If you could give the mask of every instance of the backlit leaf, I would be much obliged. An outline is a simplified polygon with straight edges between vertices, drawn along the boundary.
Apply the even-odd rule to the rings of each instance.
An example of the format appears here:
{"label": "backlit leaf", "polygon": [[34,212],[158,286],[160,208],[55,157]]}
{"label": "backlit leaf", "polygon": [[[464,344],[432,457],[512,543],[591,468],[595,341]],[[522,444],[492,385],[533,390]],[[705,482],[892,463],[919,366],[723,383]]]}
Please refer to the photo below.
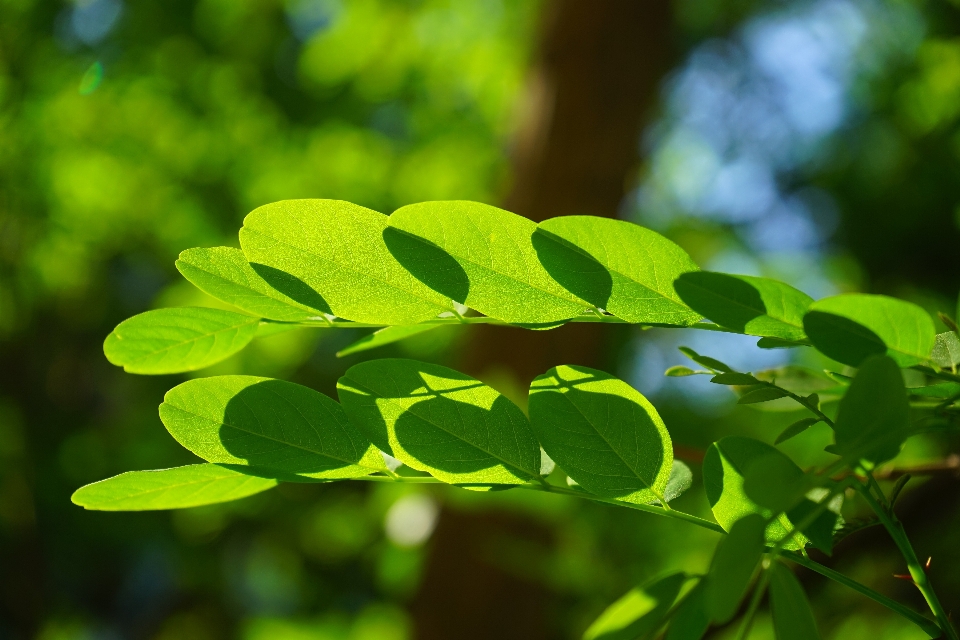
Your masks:
{"label": "backlit leaf", "polygon": [[655,579],[630,591],[607,608],[587,630],[584,634],[584,640],[634,640],[656,630],[662,623],[664,617],[676,600],[686,579],[685,573],[674,573],[661,578]]}
{"label": "backlit leaf", "polygon": [[750,584],[753,575],[764,551],[764,530],[765,518],[757,514],[751,514],[738,520],[730,530],[729,534],[720,540],[705,581],[705,598],[708,611],[712,620],[719,624],[727,623],[735,614]]}
{"label": "backlit leaf", "polygon": [[813,299],[802,292],[784,283],[767,278],[709,272],[695,272],[681,275],[674,284],[683,301],[698,313],[723,327],[750,335],[777,338],[789,341],[804,340],[803,317]]}
{"label": "backlit leaf", "polygon": [[677,348],[693,361],[712,370],[729,373],[733,372],[732,368],[728,365],[718,360],[708,356],[701,355],[691,348],[685,346],[681,346]]}
{"label": "backlit leaf", "polygon": [[495,390],[475,379],[445,367],[404,359],[381,359],[358,364],[350,368],[338,382],[338,394],[350,420],[381,449],[414,469],[425,471],[445,482],[456,484],[518,484],[538,477],[541,469],[540,447],[533,435],[528,420],[519,408]]}
{"label": "backlit leaf", "polygon": [[580,315],[590,304],[558,284],[541,264],[531,239],[537,228],[536,223],[520,216],[485,204],[463,201],[410,204],[394,212],[388,219],[392,232],[385,233],[385,238],[392,253],[415,276],[438,292],[488,316],[512,323],[551,323]]}
{"label": "backlit leaf", "polygon": [[435,329],[444,325],[419,324],[421,325],[402,325],[387,327],[376,331],[358,340],[335,354],[340,357],[384,346]]}
{"label": "backlit leaf", "polygon": [[712,383],[731,386],[747,386],[760,384],[760,381],[750,374],[733,372],[731,373],[724,373],[718,374],[711,378]]}
{"label": "backlit leaf", "polygon": [[931,360],[938,366],[944,368],[950,368],[960,363],[960,339],[955,332],[949,331],[943,333],[937,334],[934,347],[931,354]]}
{"label": "backlit leaf", "polygon": [[388,219],[386,215],[347,202],[332,200],[289,200],[262,206],[246,216],[240,235],[243,252],[253,267],[272,287],[309,308],[353,321],[397,325],[418,323],[453,309],[450,299],[426,287],[398,263],[387,249],[383,235]]}
{"label": "backlit leaf", "polygon": [[674,280],[684,273],[699,269],[686,252],[673,242],[650,230],[629,222],[594,216],[560,216],[541,222],[533,236],[533,243],[540,261],[553,278],[570,291],[595,306],[631,323],[657,323],[686,326],[699,321],[703,314],[690,310],[674,289]]}
{"label": "backlit leaf", "polygon": [[813,303],[804,319],[805,330],[814,346],[825,355],[847,365],[857,367],[867,358],[873,355],[889,355],[900,367],[908,367],[928,360],[935,343],[936,335],[934,324],[928,313],[915,304],[881,295],[847,294],[826,298]]}
{"label": "backlit leaf", "polygon": [[75,492],[71,498],[74,503],[89,510],[127,511],[174,509],[199,506],[235,500],[264,491],[277,485],[277,480],[244,474],[215,464],[196,464],[176,468],[145,471],[131,471],[82,487]]}
{"label": "backlit leaf", "polygon": [[104,353],[112,364],[122,366],[126,372],[142,374],[166,374],[197,370],[219,362],[244,348],[253,338],[257,331],[259,318],[220,309],[187,307],[148,311],[132,317],[119,324],[104,342]]}
{"label": "backlit leaf", "polygon": [[771,573],[769,583],[771,613],[777,640],[817,640],[821,637],[818,630],[808,601],[800,583],[791,571],[778,563],[774,563],[770,568]]}
{"label": "backlit leaf", "polygon": [[750,390],[739,397],[738,404],[753,404],[766,402],[783,398],[789,396],[784,390],[773,387],[764,387],[762,388]]}
{"label": "backlit leaf", "polygon": [[219,376],[188,381],[168,391],[160,408],[160,417],[170,433],[186,448],[209,462],[250,466],[297,478],[338,479],[364,476],[385,469],[381,454],[361,432],[351,425],[339,404],[325,395],[303,386],[279,380],[249,376]]}
{"label": "backlit leaf", "polygon": [[807,430],[807,429],[821,420],[818,418],[805,418],[795,422],[789,426],[779,435],[775,441],[775,444],[779,444],[792,438]]}
{"label": "backlit leaf", "polygon": [[697,586],[692,589],[679,606],[671,619],[670,625],[664,640],[699,640],[703,637],[710,625],[710,618],[705,597],[706,589],[705,581],[701,581]]}
{"label": "backlit leaf", "polygon": [[646,503],[662,499],[670,476],[673,456],[670,436],[655,409],[645,397],[626,383],[606,373],[584,367],[566,365],[553,368],[533,381],[530,390],[529,409],[532,426],[544,449],[568,475],[586,490],[597,495],[638,503]]}

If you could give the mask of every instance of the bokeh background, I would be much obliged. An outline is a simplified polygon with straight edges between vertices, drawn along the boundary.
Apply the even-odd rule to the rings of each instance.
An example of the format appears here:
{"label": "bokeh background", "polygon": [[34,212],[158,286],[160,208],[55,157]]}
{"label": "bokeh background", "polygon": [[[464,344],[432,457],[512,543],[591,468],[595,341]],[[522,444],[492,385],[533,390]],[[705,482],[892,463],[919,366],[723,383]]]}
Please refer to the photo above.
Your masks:
{"label": "bokeh background", "polygon": [[[717,536],[653,516],[551,496],[352,484],[286,485],[236,503],[175,512],[116,514],[83,511],[68,500],[75,488],[125,470],[170,467],[195,461],[166,434],[155,408],[182,376],[136,377],[107,364],[101,342],[117,322],[147,309],[180,304],[217,305],[180,278],[172,264],[181,249],[236,244],[242,217],[259,205],[288,198],[339,198],[386,212],[425,199],[471,199],[499,205],[536,220],[563,214],[618,216],[654,228],[683,245],[704,268],[778,277],[817,297],[850,290],[891,294],[954,316],[960,271],[960,7],[958,0],[542,0],[0,0],[0,638],[53,640],[176,639],[306,640],[575,639],[603,608],[632,586],[665,570],[705,571]],[[684,361],[675,346],[685,344],[751,371],[795,362],[824,367],[811,353],[758,350],[744,337],[577,325],[542,333],[487,327],[438,331],[373,353],[338,359],[334,354],[363,333],[309,329],[262,338],[234,358],[196,375],[239,373],[283,377],[332,394],[339,374],[362,357],[400,355],[447,364],[476,375],[523,405],[528,380],[559,362],[602,367],[630,381],[659,406],[682,457],[695,468],[706,444],[723,434],[747,434],[769,441],[797,415],[736,407],[729,391],[698,379],[663,379],[664,368]],[[960,480],[948,469],[912,481],[899,509],[947,607],[960,613]],[[923,633],[851,591],[803,572],[824,636],[839,639],[922,638]],[[848,539],[824,562],[920,609],[923,603],[910,585],[890,577],[904,568],[882,531],[867,530]],[[911,440],[896,467],[942,461],[960,442],[941,436]],[[786,447],[800,463],[813,463],[830,435],[815,427]],[[708,513],[699,483],[677,505],[694,513]],[[762,613],[753,637],[773,638]]]}

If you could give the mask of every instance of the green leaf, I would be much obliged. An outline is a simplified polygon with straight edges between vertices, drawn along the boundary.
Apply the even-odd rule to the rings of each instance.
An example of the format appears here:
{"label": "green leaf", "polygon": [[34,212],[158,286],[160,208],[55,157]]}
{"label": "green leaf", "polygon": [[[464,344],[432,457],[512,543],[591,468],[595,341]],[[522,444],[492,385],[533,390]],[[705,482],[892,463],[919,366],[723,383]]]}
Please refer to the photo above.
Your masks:
{"label": "green leaf", "polygon": [[295,478],[338,479],[364,476],[385,469],[383,457],[364,435],[349,423],[343,410],[337,402],[314,390],[285,381],[249,376],[219,376],[188,381],[168,391],[160,408],[160,418],[174,438],[190,451],[209,462],[251,466]]}
{"label": "green leaf", "polygon": [[710,381],[717,384],[732,386],[747,386],[760,384],[760,381],[753,376],[748,374],[734,372],[732,373],[723,373],[715,375]]}
{"label": "green leaf", "polygon": [[[760,506],[746,494],[744,487],[745,477],[751,465],[764,456],[779,456],[785,459],[783,465],[792,465],[796,474],[803,476],[803,471],[777,449],[767,444],[751,438],[735,436],[729,436],[709,445],[703,463],[703,480],[705,490],[716,520],[728,532],[737,521],[751,514],[759,514],[765,519],[774,515],[770,509]],[[781,514],[767,527],[766,538],[770,543],[775,543],[792,531],[793,525],[786,515]],[[783,548],[793,550],[801,548],[805,542],[803,535],[798,535]]]}
{"label": "green leaf", "polygon": [[931,360],[938,366],[942,368],[950,368],[960,363],[960,339],[955,332],[949,331],[936,335],[935,344],[931,354]]}
{"label": "green leaf", "polygon": [[751,390],[747,392],[738,399],[738,404],[755,404],[780,399],[788,396],[787,392],[781,389],[773,387],[764,387],[757,389]]}
{"label": "green leaf", "polygon": [[[669,503],[684,493],[692,486],[693,478],[691,469],[683,462],[677,459],[674,459],[671,466],[670,475],[663,493],[665,501]],[[660,504],[660,500],[655,500],[650,504]]]}
{"label": "green leaf", "polygon": [[709,272],[695,272],[681,275],[674,284],[682,300],[694,310],[721,326],[741,333],[790,341],[804,340],[803,317],[813,299],[797,289],[778,281],[766,278]]}
{"label": "green leaf", "polygon": [[473,378],[445,367],[404,359],[381,359],[358,364],[350,368],[338,382],[338,394],[350,420],[381,449],[414,469],[427,472],[442,481],[453,484],[518,484],[538,477],[541,469],[540,447],[533,435],[527,419],[519,408],[495,390]]}
{"label": "green leaf", "polygon": [[928,313],[915,304],[881,295],[847,294],[823,299],[813,303],[804,319],[805,330],[814,346],[825,355],[849,366],[858,367],[867,358],[873,355],[889,355],[900,367],[908,367],[928,360],[935,343],[936,335],[934,324]]}
{"label": "green leaf", "polygon": [[860,460],[869,465],[875,465],[895,457],[908,433],[909,403],[901,373],[893,359],[885,356],[875,356],[863,362],[840,403],[835,425],[835,445],[831,451],[852,462]]}
{"label": "green leaf", "polygon": [[710,617],[707,607],[705,582],[701,581],[686,596],[673,615],[665,640],[700,640],[705,634],[710,625]]}
{"label": "green leaf", "polygon": [[779,338],[767,337],[763,337],[758,340],[756,346],[762,349],[780,349],[795,348],[805,346],[809,346],[809,342],[801,342],[788,340],[784,340]]}
{"label": "green leaf", "polygon": [[606,373],[584,367],[563,365],[550,370],[531,382],[529,409],[532,427],[544,449],[568,475],[586,490],[597,495],[641,504],[663,499],[670,475],[673,458],[671,439],[662,420],[646,398],[626,383]]}
{"label": "green leaf", "polygon": [[537,228],[536,223],[515,214],[481,203],[462,201],[445,201],[409,205],[395,211],[388,220],[392,231],[385,234],[386,242],[394,256],[414,275],[436,291],[484,314],[511,323],[550,323],[578,316],[591,305],[557,283],[540,263],[531,239]]}
{"label": "green leaf", "polygon": [[[823,507],[815,501],[808,498],[804,499],[788,511],[788,518],[797,524],[800,529],[811,544],[826,554],[831,555],[834,542],[834,536],[840,517],[839,511],[842,504],[842,494],[833,498],[830,505]],[[815,495],[813,490],[809,495]],[[819,509],[819,513],[812,515]],[[812,516],[813,520],[808,521]]]}
{"label": "green leaf", "polygon": [[182,252],[175,264],[182,275],[201,290],[218,299],[257,316],[282,321],[295,322],[319,317],[319,311],[301,304],[271,286],[260,276],[248,262],[243,252],[238,249],[226,247],[188,249]]}
{"label": "green leaf", "polygon": [[224,310],[209,308],[180,307],[155,310],[139,314],[120,323],[104,341],[104,352],[110,363],[123,367],[126,372],[142,374],[166,374],[197,370],[219,362],[241,350],[252,340],[257,331],[259,318]]}
{"label": "green leaf", "polygon": [[771,613],[777,640],[817,640],[821,637],[818,630],[808,601],[800,583],[791,571],[778,563],[774,563],[770,568],[770,578],[769,585]]}
{"label": "green leaf", "polygon": [[415,324],[453,309],[450,300],[425,286],[400,265],[388,250],[383,237],[388,218],[383,214],[347,202],[332,200],[289,200],[262,206],[246,216],[239,236],[244,253],[255,269],[272,287],[309,308],[353,321],[396,325]]}
{"label": "green leaf", "polygon": [[586,631],[583,636],[584,640],[633,640],[655,631],[662,623],[665,615],[670,610],[687,578],[684,573],[680,572],[652,580],[630,591],[608,607]]}
{"label": "green leaf", "polygon": [[743,489],[747,497],[755,503],[774,512],[786,511],[799,500],[811,485],[803,472],[788,456],[776,449],[752,460],[745,468]]}
{"label": "green leaf", "polygon": [[674,280],[684,273],[699,269],[686,252],[673,242],[650,230],[625,221],[593,216],[560,216],[541,222],[531,240],[541,263],[555,280],[577,296],[631,323],[657,323],[686,326],[697,322],[703,317],[683,303],[674,288]]}
{"label": "green leaf", "polygon": [[276,486],[278,480],[249,475],[213,464],[196,464],[176,468],[145,471],[131,471],[81,487],[71,497],[72,502],[89,510],[121,511],[159,510],[194,507],[235,500],[261,492]]}
{"label": "green leaf", "polygon": [[753,575],[764,551],[764,532],[765,518],[757,514],[750,514],[736,522],[730,530],[729,534],[720,540],[705,581],[705,599],[711,620],[719,624],[724,624],[733,618],[750,584]]}
{"label": "green leaf", "polygon": [[337,358],[387,345],[437,328],[444,325],[424,325],[403,325],[387,327],[376,331],[360,339],[338,352]]}
{"label": "green leaf", "polygon": [[792,438],[807,430],[807,429],[821,420],[818,418],[805,418],[795,422],[789,426],[779,435],[775,441],[775,444],[779,444]]}
{"label": "green leaf", "polygon": [[668,377],[683,377],[702,374],[709,374],[712,372],[706,371],[696,371],[684,366],[677,365],[669,368],[665,371],[664,375]]}
{"label": "green leaf", "polygon": [[703,356],[699,354],[691,348],[685,346],[681,346],[677,348],[688,357],[695,362],[710,369],[721,372],[732,373],[733,369],[724,363],[708,356]]}

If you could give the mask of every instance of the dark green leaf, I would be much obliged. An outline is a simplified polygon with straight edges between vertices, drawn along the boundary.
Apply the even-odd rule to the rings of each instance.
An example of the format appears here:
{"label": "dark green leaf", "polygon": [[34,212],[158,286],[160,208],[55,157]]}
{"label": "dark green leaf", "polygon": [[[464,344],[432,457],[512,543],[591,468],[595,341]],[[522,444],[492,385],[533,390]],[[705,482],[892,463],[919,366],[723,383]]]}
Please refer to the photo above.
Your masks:
{"label": "dark green leaf", "polygon": [[738,399],[738,404],[752,404],[766,402],[783,398],[788,396],[787,392],[781,389],[772,387],[765,387],[748,391]]}
{"label": "dark green leaf", "polygon": [[792,572],[778,563],[774,563],[770,568],[771,574],[769,583],[771,612],[777,640],[817,640],[821,637],[817,629],[810,606],[802,587]]}
{"label": "dark green leaf", "polygon": [[733,372],[735,373],[722,373],[714,376],[710,381],[717,384],[732,386],[747,386],[760,384],[760,381],[750,374],[739,373]]}
{"label": "dark green leaf", "polygon": [[399,264],[388,250],[383,236],[388,220],[386,215],[347,202],[332,200],[289,200],[262,206],[248,215],[239,234],[244,254],[255,270],[270,286],[304,306],[353,321],[396,325],[415,324],[454,309],[449,298],[426,287]]}
{"label": "dark green leaf", "polygon": [[732,368],[716,359],[706,356],[701,355],[689,347],[682,346],[678,349],[692,360],[710,369],[722,372],[733,372]]}
{"label": "dark green leaf", "polygon": [[657,323],[686,326],[697,322],[703,317],[683,303],[674,288],[674,280],[684,273],[698,270],[697,266],[682,248],[657,233],[626,221],[592,216],[560,216],[541,222],[532,239],[540,261],[553,278],[574,294],[593,305],[631,323]]}
{"label": "dark green leaf", "polygon": [[706,591],[705,584],[702,580],[684,599],[672,617],[671,622],[665,640],[699,640],[703,637],[710,625],[710,619],[705,596]]}
{"label": "dark green leaf", "polygon": [[730,530],[729,534],[720,540],[705,581],[705,599],[711,620],[719,624],[724,624],[733,618],[750,584],[751,580],[764,552],[764,534],[765,518],[757,514],[751,514],[738,520]]}
{"label": "dark green leaf", "polygon": [[326,396],[309,388],[283,381],[249,376],[219,376],[188,381],[168,391],[160,408],[160,418],[172,435],[186,448],[209,462],[249,466],[295,477],[326,479],[353,478],[385,469],[383,458],[367,438],[349,423],[340,405]]}
{"label": "dark green leaf", "polygon": [[127,472],[80,488],[72,496],[72,502],[89,510],[122,511],[156,510],[186,508],[235,500],[270,489],[278,483],[275,479],[257,477],[212,464],[196,464],[176,468],[146,471]]}
{"label": "dark green leaf", "polygon": [[723,327],[751,335],[777,338],[792,341],[806,339],[803,329],[803,317],[813,299],[791,286],[771,279],[758,277],[708,272],[695,272],[681,275],[674,284],[682,300],[697,312]]}
{"label": "dark green leaf", "polygon": [[757,340],[757,347],[763,349],[778,349],[795,348],[805,346],[809,346],[809,343],[786,340],[778,338],[764,337]]}
{"label": "dark green leaf", "polygon": [[651,581],[630,591],[606,609],[586,631],[583,636],[584,640],[634,640],[656,630],[662,623],[664,617],[676,600],[686,579],[685,573],[675,573]]}
{"label": "dark green leaf", "polygon": [[126,372],[141,374],[166,374],[197,370],[211,365],[223,360],[244,348],[255,336],[260,319],[254,317],[220,309],[184,307],[154,310],[142,313],[120,323],[104,341],[104,352],[110,363],[123,367]]}
{"label": "dark green leaf", "polygon": [[335,354],[340,357],[384,346],[437,328],[444,325],[419,324],[421,325],[403,325],[387,327],[376,331],[358,340]]}
{"label": "dark green leaf", "polygon": [[813,303],[804,319],[805,330],[815,347],[827,356],[847,365],[857,367],[867,358],[873,355],[889,355],[900,367],[908,367],[928,360],[935,343],[935,327],[928,313],[915,304],[885,296],[860,294],[845,294],[824,299]]}
{"label": "dark green leaf", "polygon": [[461,201],[411,204],[394,212],[388,220],[392,231],[384,236],[393,255],[413,274],[436,291],[484,314],[511,323],[550,323],[579,315],[591,305],[572,293],[555,281],[540,263],[532,242],[536,223],[515,214],[481,203]]}
{"label": "dark green leaf", "polygon": [[670,436],[655,409],[640,393],[624,382],[603,372],[579,366],[560,366],[535,379],[531,384],[529,406],[531,424],[544,449],[568,475],[586,490],[597,495],[641,504],[663,499],[671,471],[673,456]]}
{"label": "dark green leaf", "polygon": [[338,394],[350,420],[382,450],[415,469],[426,472],[443,481],[454,484],[515,484],[538,478],[541,468],[540,449],[527,419],[518,407],[492,388],[473,378],[445,367],[403,359],[384,359],[360,363],[350,368],[338,382]]}
{"label": "dark green leaf", "polygon": [[788,511],[788,518],[795,523],[812,545],[831,556],[834,539],[834,535],[840,517],[838,513],[842,502],[842,494],[831,501],[832,504],[824,506],[813,500],[806,498],[797,504]]}
{"label": "dark green leaf", "polygon": [[779,435],[775,441],[775,444],[779,444],[792,438],[807,430],[807,429],[821,420],[818,418],[805,418],[795,422],[789,426]]}
{"label": "dark green leaf", "polygon": [[784,511],[800,500],[810,484],[802,471],[788,456],[775,449],[769,453],[757,457],[751,461],[746,468],[743,487],[745,495],[755,503],[775,513]]}
{"label": "dark green leaf", "polygon": [[902,491],[911,478],[911,474],[905,474],[896,481],[894,486],[891,490],[888,502],[891,512],[892,512]]}

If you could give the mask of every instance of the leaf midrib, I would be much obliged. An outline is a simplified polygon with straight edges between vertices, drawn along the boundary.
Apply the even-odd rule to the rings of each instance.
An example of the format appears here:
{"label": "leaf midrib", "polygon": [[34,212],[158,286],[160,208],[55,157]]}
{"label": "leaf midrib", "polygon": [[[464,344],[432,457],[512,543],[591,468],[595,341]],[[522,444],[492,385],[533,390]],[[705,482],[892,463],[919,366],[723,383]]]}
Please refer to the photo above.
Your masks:
{"label": "leaf midrib", "polygon": [[[202,334],[188,340],[174,343],[166,347],[148,353],[132,361],[131,364],[137,364],[148,358],[183,345],[194,343],[202,339],[217,335],[223,332],[239,329],[254,322],[259,322],[260,319],[251,316],[249,321],[235,325],[226,326],[211,332]],[[173,329],[186,329],[186,327],[173,325],[169,325],[153,324],[152,327],[168,328]],[[121,334],[114,332],[119,341],[127,340],[135,340],[138,338],[124,338]]]}
{"label": "leaf midrib", "polygon": [[247,284],[243,284],[230,279],[201,266],[183,259],[178,259],[177,261],[204,273],[229,285],[251,292],[251,297],[256,297],[265,298],[298,312],[313,312],[318,310],[308,307],[303,307],[293,304],[282,298],[272,295],[272,291],[282,295],[284,295],[267,285],[272,290],[269,294],[258,290]]}
{"label": "leaf midrib", "polygon": [[197,484],[202,484],[211,485],[218,482],[242,479],[244,483],[253,480],[271,480],[268,478],[261,478],[237,473],[237,476],[223,476],[215,478],[199,480],[168,485],[156,489],[152,489],[138,492],[135,494],[99,501],[98,504],[111,504],[125,500],[138,499],[147,495],[171,490]]}
{"label": "leaf midrib", "polygon": [[765,316],[789,326],[800,329],[803,332],[802,315],[801,317],[800,324],[796,324],[785,319],[771,314],[767,311],[765,303],[763,309],[761,310],[720,294],[694,283],[688,283],[688,285],[708,294],[718,297],[726,301],[730,302],[734,305],[754,312],[760,312],[760,316]]}

